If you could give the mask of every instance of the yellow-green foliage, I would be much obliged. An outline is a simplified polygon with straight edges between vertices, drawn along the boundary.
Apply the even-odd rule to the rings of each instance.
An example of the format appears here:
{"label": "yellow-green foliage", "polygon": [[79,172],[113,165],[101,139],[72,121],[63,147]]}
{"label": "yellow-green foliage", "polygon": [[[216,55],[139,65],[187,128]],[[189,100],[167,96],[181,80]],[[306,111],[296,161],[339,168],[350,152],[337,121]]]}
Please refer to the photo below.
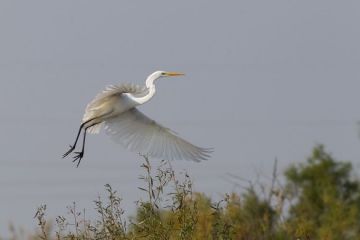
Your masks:
{"label": "yellow-green foliage", "polygon": [[325,152],[323,146],[316,146],[306,163],[292,166],[285,171],[285,179],[280,184],[277,178],[272,180],[270,186],[265,190],[265,185],[260,184],[261,192],[251,183],[248,189],[240,193],[233,193],[225,195],[223,200],[214,202],[203,193],[194,193],[192,189],[193,183],[187,174],[176,176],[168,163],[164,162],[153,171],[147,158],[142,166],[145,173],[141,178],[145,184],[138,189],[146,193],[147,199],[138,201],[136,214],[128,220],[124,219],[121,200],[115,191],[109,185],[105,186],[108,196],[106,200],[101,199],[95,200],[95,208],[98,214],[97,219],[91,220],[83,219],[84,214],[77,211],[75,203],[69,208],[70,218],[61,217],[57,218],[54,233],[45,220],[46,206],[41,206],[36,214],[39,224],[39,231],[33,239],[164,239],[225,239],[255,240],[270,239],[349,239],[360,239],[360,190],[358,180],[354,179],[351,174],[352,169],[351,164],[337,161],[329,154]]}
{"label": "yellow-green foliage", "polygon": [[325,153],[323,146],[314,148],[312,156],[308,160],[306,164],[291,167],[285,172],[288,182],[288,189],[294,193],[298,202],[290,208],[290,215],[287,222],[287,229],[290,233],[300,237],[310,236],[319,239],[360,239],[360,213],[359,209],[360,199],[359,182],[351,178],[351,163],[336,162],[329,153]]}

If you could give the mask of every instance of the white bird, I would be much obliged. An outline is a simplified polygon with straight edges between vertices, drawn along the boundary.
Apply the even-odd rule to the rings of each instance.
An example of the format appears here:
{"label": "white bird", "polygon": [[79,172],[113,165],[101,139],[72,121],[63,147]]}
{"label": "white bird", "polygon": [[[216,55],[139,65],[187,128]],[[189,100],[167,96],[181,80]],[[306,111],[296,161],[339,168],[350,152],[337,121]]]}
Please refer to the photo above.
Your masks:
{"label": "white bird", "polygon": [[82,149],[80,152],[76,152],[72,162],[76,162],[78,167],[84,155],[86,133],[98,133],[104,127],[107,134],[111,136],[113,140],[121,144],[127,149],[152,157],[167,159],[167,160],[182,159],[197,161],[209,159],[212,149],[198,147],[181,138],[171,130],[159,124],[139,111],[136,107],[147,102],[153,97],[156,92],[154,82],[158,79],[164,77],[180,76],[184,73],[157,71],[148,76],[143,87],[132,84],[123,84],[116,86],[108,86],[104,91],[100,93],[87,105],[75,142],[63,156],[63,158],[73,152],[75,148],[82,130],[84,129]]}

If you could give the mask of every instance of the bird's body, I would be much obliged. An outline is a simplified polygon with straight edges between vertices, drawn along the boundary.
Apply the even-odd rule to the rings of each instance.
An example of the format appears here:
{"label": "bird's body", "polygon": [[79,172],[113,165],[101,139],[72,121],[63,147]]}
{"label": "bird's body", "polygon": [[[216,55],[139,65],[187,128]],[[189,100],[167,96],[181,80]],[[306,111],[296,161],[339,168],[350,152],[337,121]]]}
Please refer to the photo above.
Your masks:
{"label": "bird's body", "polygon": [[[123,84],[119,86],[109,86],[101,93],[96,96],[93,101],[90,102],[86,108],[82,121],[83,123],[88,121],[96,117],[101,117],[92,121],[88,122],[85,126],[89,126],[95,121],[103,122],[105,120],[117,116],[122,113],[141,104],[134,99],[143,97],[148,95],[148,89],[137,85],[129,84]],[[89,128],[87,132],[94,133],[98,133],[102,125],[99,124]]]}
{"label": "bird's body", "polygon": [[210,149],[202,148],[195,146],[179,137],[169,129],[160,125],[137,110],[136,107],[149,101],[155,94],[155,88],[154,81],[161,77],[177,76],[184,74],[170,72],[156,71],[146,79],[146,85],[142,87],[132,84],[122,84],[118,86],[109,86],[102,92],[95,97],[87,106],[74,145],[70,146],[70,150],[63,155],[64,158],[74,150],[82,129],[84,129],[82,152],[75,152],[74,161],[78,161],[78,166],[83,156],[86,136],[86,133],[98,133],[104,127],[107,134],[111,136],[115,141],[120,143],[127,148],[145,155],[161,158],[167,158],[168,160],[179,159],[186,159],[196,161],[204,160],[209,157]]}

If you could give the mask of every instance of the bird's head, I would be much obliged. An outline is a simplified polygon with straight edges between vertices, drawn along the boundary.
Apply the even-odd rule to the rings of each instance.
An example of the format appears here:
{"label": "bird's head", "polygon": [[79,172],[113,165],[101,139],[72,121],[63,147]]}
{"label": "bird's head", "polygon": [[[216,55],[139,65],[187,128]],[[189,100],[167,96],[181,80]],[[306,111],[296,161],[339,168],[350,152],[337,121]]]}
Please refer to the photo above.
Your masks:
{"label": "bird's head", "polygon": [[169,77],[180,76],[184,75],[184,73],[174,72],[160,71],[156,71],[150,75],[147,79],[146,81],[146,85],[149,86],[153,84],[155,80],[160,79],[158,78]]}
{"label": "bird's head", "polygon": [[184,75],[184,73],[174,72],[161,71],[157,71],[155,72],[151,75],[156,75],[157,77],[158,78],[163,77],[167,77],[180,76]]}

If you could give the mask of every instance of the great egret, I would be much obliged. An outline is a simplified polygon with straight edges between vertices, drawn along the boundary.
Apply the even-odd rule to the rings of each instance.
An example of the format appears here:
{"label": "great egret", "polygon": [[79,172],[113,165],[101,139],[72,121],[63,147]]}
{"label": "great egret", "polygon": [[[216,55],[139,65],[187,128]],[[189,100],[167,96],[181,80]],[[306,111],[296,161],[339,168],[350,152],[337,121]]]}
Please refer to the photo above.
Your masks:
{"label": "great egret", "polygon": [[84,155],[85,143],[87,133],[98,133],[103,126],[112,139],[121,144],[128,149],[153,157],[160,158],[164,158],[168,160],[179,159],[186,159],[198,162],[207,159],[212,150],[208,148],[204,148],[198,147],[181,138],[168,128],[162,126],[136,109],[136,106],[143,104],[150,100],[155,95],[155,80],[164,77],[180,76],[185,74],[175,72],[157,71],[148,76],[143,87],[132,84],[123,84],[116,86],[109,86],[102,92],[97,95],[87,106],[79,129],[74,144],[70,145],[70,149],[63,155],[63,158],[73,152],[75,148],[82,130],[84,130],[82,148],[80,152],[74,152],[73,162],[77,162],[78,167]]}

